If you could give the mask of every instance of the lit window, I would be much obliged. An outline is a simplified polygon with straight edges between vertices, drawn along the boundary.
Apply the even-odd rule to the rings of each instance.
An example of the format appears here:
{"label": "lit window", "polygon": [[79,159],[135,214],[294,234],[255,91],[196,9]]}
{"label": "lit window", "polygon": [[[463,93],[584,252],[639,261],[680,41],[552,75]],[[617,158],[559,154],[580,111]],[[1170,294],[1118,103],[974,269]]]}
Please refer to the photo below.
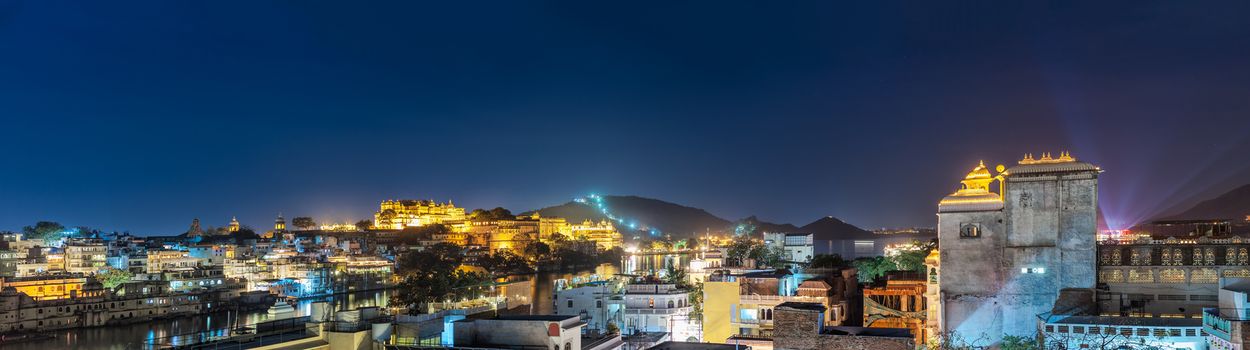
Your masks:
{"label": "lit window", "polygon": [[976,238],[980,237],[981,233],[980,228],[978,224],[964,224],[960,229],[959,233],[961,238]]}

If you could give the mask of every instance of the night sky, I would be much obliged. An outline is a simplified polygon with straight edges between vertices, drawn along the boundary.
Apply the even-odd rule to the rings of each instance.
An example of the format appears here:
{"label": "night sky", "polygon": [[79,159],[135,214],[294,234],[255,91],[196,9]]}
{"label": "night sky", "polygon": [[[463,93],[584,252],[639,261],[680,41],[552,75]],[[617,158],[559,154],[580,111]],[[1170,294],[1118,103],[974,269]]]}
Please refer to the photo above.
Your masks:
{"label": "night sky", "polygon": [[504,206],[517,212],[557,204],[587,193],[640,195],[703,208],[730,219],[752,216],[800,225],[830,214],[862,227],[934,226],[936,205],[981,158],[988,164],[1011,164],[1026,153],[1071,151],[1076,158],[1102,165],[1101,204],[1112,225],[1124,226],[1250,181],[1250,2],[1078,2],[1074,7],[1045,1],[1009,9],[993,2],[797,2],[407,1],[394,4],[292,1],[79,3],[37,0],[0,2],[0,230],[17,230],[40,219],[154,236],[182,233],[193,218],[221,227],[235,214],[246,225],[267,229],[276,213],[346,221],[368,217],[383,198],[450,199],[467,208]]}

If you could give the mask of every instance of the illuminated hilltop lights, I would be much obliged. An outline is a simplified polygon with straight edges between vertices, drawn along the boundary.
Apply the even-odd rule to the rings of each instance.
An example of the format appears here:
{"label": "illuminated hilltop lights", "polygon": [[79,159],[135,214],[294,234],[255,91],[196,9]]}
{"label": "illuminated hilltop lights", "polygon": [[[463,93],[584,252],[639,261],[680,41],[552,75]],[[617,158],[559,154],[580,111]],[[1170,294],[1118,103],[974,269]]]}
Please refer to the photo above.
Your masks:
{"label": "illuminated hilltop lights", "polygon": [[590,206],[596,209],[610,220],[622,225],[628,226],[632,230],[646,230],[651,236],[657,236],[662,233],[660,229],[651,228],[644,224],[639,224],[637,220],[623,218],[613,214],[608,206],[604,202],[602,196],[593,193],[586,196],[574,198],[574,202]]}

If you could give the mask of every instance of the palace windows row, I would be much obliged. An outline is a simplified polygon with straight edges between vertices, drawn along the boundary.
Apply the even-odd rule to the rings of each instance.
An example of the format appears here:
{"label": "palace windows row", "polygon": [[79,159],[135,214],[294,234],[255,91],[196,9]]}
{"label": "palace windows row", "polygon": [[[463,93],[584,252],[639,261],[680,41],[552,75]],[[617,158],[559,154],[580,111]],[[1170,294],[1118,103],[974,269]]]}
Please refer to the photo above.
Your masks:
{"label": "palace windows row", "polygon": [[[1099,263],[1103,266],[1118,266],[1122,265],[1137,266],[1152,266],[1156,265],[1167,266],[1245,266],[1250,265],[1250,249],[1243,247],[1194,247],[1190,248],[1170,247],[1157,248],[1147,247],[1128,247],[1124,248],[1104,248],[1099,253]],[[1217,256],[1221,258],[1217,262]]]}
{"label": "palace windows row", "polygon": [[[1152,269],[1130,269],[1126,270],[1114,269],[1100,269],[1098,276],[1099,283],[1160,283],[1177,284],[1181,283],[1210,284],[1217,283],[1220,276],[1220,272],[1212,268],[1202,268],[1189,270],[1180,268],[1166,268],[1158,271],[1157,276]],[[1224,277],[1250,276],[1250,269],[1224,270]]]}

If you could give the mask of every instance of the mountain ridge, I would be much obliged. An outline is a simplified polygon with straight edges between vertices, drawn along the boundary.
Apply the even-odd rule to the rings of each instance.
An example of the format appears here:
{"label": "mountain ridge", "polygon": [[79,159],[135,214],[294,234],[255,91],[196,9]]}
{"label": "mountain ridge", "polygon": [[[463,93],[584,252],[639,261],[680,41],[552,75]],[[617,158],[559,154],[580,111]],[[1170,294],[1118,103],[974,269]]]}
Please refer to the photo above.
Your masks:
{"label": "mountain ridge", "polygon": [[1158,218],[1155,220],[1177,220],[1190,219],[1195,220],[1218,219],[1243,219],[1250,215],[1250,184],[1245,184],[1212,198],[1199,202],[1193,206],[1179,213]]}
{"label": "mountain ridge", "polygon": [[565,203],[524,212],[522,216],[537,213],[544,216],[553,216],[564,217],[571,223],[579,223],[585,220],[597,221],[602,220],[610,220],[609,215],[624,221],[615,223],[623,233],[630,231],[629,224],[635,224],[632,230],[645,231],[653,228],[676,237],[687,238],[707,231],[732,232],[741,227],[752,227],[754,232],[797,232],[812,233],[817,240],[859,238],[871,237],[871,232],[845,222],[832,216],[825,216],[801,227],[788,223],[775,223],[764,221],[753,215],[735,221],[731,221],[712,214],[703,209],[674,203],[658,199],[629,195],[603,195],[581,201],[570,201]]}

